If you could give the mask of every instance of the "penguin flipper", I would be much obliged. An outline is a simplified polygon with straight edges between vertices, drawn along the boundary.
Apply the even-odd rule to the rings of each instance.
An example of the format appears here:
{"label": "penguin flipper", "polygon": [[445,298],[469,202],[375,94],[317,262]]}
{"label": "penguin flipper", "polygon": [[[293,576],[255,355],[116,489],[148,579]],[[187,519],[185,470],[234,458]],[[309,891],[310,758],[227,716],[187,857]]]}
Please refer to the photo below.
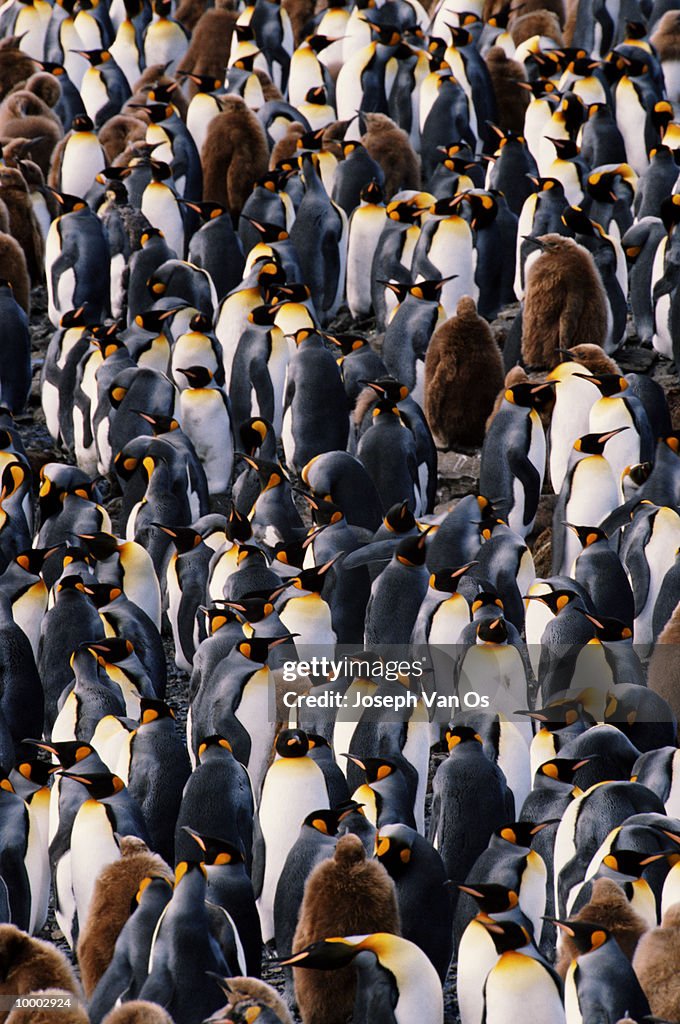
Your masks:
{"label": "penguin flipper", "polygon": [[522,486],[525,496],[523,522],[525,526],[529,525],[535,516],[539,501],[541,485],[541,477],[537,470],[525,455],[511,452],[508,456],[508,462],[514,477],[518,479]]}
{"label": "penguin flipper", "polygon": [[635,607],[635,616],[639,614],[646,604],[649,591],[650,579],[650,569],[642,545],[630,548],[626,555],[626,567],[630,575]]}
{"label": "penguin flipper", "polygon": [[256,812],[253,818],[252,867],[251,878],[255,899],[258,899],[262,892],[264,879],[266,851],[264,836],[262,832],[259,820],[259,816]]}

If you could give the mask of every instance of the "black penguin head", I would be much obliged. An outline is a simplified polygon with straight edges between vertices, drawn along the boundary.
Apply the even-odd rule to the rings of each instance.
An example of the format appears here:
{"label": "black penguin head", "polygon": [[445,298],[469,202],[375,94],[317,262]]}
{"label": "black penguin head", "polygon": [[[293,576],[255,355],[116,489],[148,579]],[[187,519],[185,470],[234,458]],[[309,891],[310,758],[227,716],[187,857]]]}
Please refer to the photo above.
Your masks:
{"label": "black penguin head", "polygon": [[95,68],[109,63],[112,59],[111,53],[105,49],[93,49],[91,50],[80,50],[70,51],[77,53],[88,61],[91,67]]}
{"label": "black penguin head", "polygon": [[573,531],[584,549],[595,543],[608,539],[606,534],[603,530],[596,526],[587,526],[572,524],[564,521],[562,524]]}
{"label": "black penguin head", "polygon": [[87,788],[88,798],[96,800],[103,800],[121,793],[125,788],[123,780],[109,771],[94,772],[89,774],[78,774],[77,772],[61,771],[57,773],[64,777],[80,783]]}
{"label": "black penguin head", "polygon": [[575,602],[580,602],[580,595],[575,591],[561,588],[538,595],[523,595],[523,599],[527,601],[538,601],[544,604],[549,608],[553,615],[557,615],[562,610]]}
{"label": "black penguin head", "polygon": [[278,755],[283,758],[298,758],[306,756],[309,750],[309,741],[307,735],[303,730],[297,729],[288,729],[280,732],[276,739],[275,748]]}
{"label": "black penguin head", "polygon": [[504,399],[511,404],[526,408],[532,408],[538,410],[545,408],[554,398],[554,388],[558,382],[559,381],[526,382],[518,384],[506,389],[504,393]]}
{"label": "black penguin head", "polygon": [[356,756],[348,754],[343,754],[347,758],[365,772],[366,782],[370,785],[381,781],[395,774],[398,770],[396,763],[392,759],[385,757],[370,757],[360,758]]}
{"label": "black penguin head", "polygon": [[492,918],[479,917],[480,922],[487,930],[494,944],[497,953],[501,954],[520,949],[532,943],[532,936],[526,927],[513,921],[498,922]]}
{"label": "black penguin head", "polygon": [[150,525],[155,528],[160,530],[170,537],[178,553],[183,554],[187,553],[199,545],[203,539],[201,534],[189,527],[177,526],[170,527],[153,521]]}
{"label": "black penguin head", "polygon": [[389,533],[404,534],[409,533],[417,527],[417,522],[406,501],[403,501],[392,506],[387,512],[383,520],[383,524]]}
{"label": "black penguin head", "polygon": [[328,580],[328,573],[342,553],[338,553],[335,557],[320,565],[304,569],[295,576],[285,581],[284,586],[292,586],[299,590],[306,591],[312,594],[321,594]]}
{"label": "black penguin head", "polygon": [[89,651],[97,660],[103,668],[108,664],[118,664],[123,662],[134,653],[134,647],[131,641],[121,637],[110,637],[94,642],[87,641],[81,644],[78,649]]}
{"label": "black penguin head", "polygon": [[165,720],[174,720],[176,716],[174,710],[165,702],[154,698],[142,697],[140,701],[140,726],[148,725],[154,722]]}
{"label": "black penguin head", "polygon": [[576,772],[580,769],[586,766],[589,762],[591,758],[572,758],[556,757],[545,762],[538,767],[536,771],[536,777],[568,784],[573,786]]}
{"label": "black penguin head", "polygon": [[310,507],[313,520],[316,526],[327,526],[334,525],[343,521],[344,515],[341,508],[331,501],[318,496],[304,493],[303,497]]}
{"label": "black penguin head", "polygon": [[264,665],[268,659],[270,650],[275,647],[292,640],[299,634],[286,634],[279,637],[258,637],[254,635],[246,640],[241,641],[236,645],[236,649],[240,655],[248,660]]}
{"label": "black penguin head", "polygon": [[181,826],[182,830],[188,834],[195,842],[200,853],[198,855],[207,866],[220,866],[244,863],[243,851],[232,843],[222,838],[209,836],[199,832],[187,826]]}
{"label": "black penguin head", "polygon": [[362,202],[378,205],[384,203],[385,198],[385,194],[383,189],[375,179],[374,179],[361,189],[360,198]]}
{"label": "black penguin head", "polygon": [[317,941],[311,944],[304,949],[283,960],[277,961],[284,966],[297,966],[314,969],[331,970],[347,966],[357,954],[361,951],[360,947],[364,943],[355,945],[342,938],[334,938]]}
{"label": "black penguin head", "polygon": [[518,906],[518,892],[504,885],[497,883],[478,883],[470,881],[463,884],[457,882],[456,889],[472,897],[484,914],[504,913],[513,909]]}
{"label": "black penguin head", "polygon": [[239,434],[241,442],[241,447],[245,454],[254,456],[259,449],[264,443],[267,437],[271,437],[274,430],[270,422],[260,417],[252,417],[242,422],[239,428]]}
{"label": "black penguin head", "polygon": [[[56,757],[60,768],[67,770],[72,768],[87,757],[95,753],[94,749],[90,744],[79,740],[52,742],[47,743],[41,740],[29,739],[24,739],[22,743],[28,743],[46,751]],[[51,769],[53,774],[59,769]]]}
{"label": "black penguin head", "polygon": [[446,731],[446,740],[449,753],[462,744],[471,743],[479,743],[481,746],[483,742],[481,736],[472,728],[468,726],[456,726]]}
{"label": "black penguin head", "polygon": [[406,567],[419,567],[425,564],[427,553],[427,536],[431,529],[429,528],[417,535],[405,537],[398,545],[394,557],[397,562]]}
{"label": "black penguin head", "polygon": [[574,444],[574,449],[584,455],[603,455],[606,444],[609,440],[628,428],[624,426],[602,434],[591,433],[578,438]]}
{"label": "black penguin head", "polygon": [[71,130],[75,132],[94,132],[94,126],[92,121],[86,114],[78,114],[73,119],[71,125]]}
{"label": "black penguin head", "polygon": [[448,568],[442,569],[430,575],[429,584],[430,588],[434,590],[450,594],[456,593],[461,579],[472,567],[479,563],[475,561],[472,561],[462,566],[455,568]]}
{"label": "black penguin head", "polygon": [[227,738],[214,734],[204,738],[199,742],[197,750],[197,758],[200,763],[210,751],[216,750],[232,752],[232,746]]}
{"label": "black penguin head", "polygon": [[24,758],[16,762],[13,770],[20,776],[33,784],[42,788],[47,786],[53,772],[49,763],[37,757],[32,758]]}
{"label": "black penguin head", "polygon": [[539,823],[535,823],[531,821],[518,821],[509,823],[502,826],[497,829],[494,834],[498,839],[517,847],[521,847],[526,849],[530,849],[534,837],[544,829],[559,822],[559,819],[552,819]]}
{"label": "black penguin head", "polygon": [[235,452],[244,462],[257,472],[260,483],[263,491],[272,489],[288,481],[280,464],[259,458],[253,457],[240,452]]}
{"label": "black penguin head", "polygon": [[86,551],[98,560],[106,560],[119,550],[119,544],[118,540],[114,535],[101,531],[90,534],[76,534]]}
{"label": "black penguin head", "polygon": [[239,512],[237,508],[232,504],[230,508],[225,529],[226,536],[229,541],[245,544],[252,536],[252,529],[249,521],[246,516]]}
{"label": "black penguin head", "polygon": [[491,590],[487,590],[479,592],[472,603],[471,608],[473,616],[477,615],[481,611],[487,608],[494,609],[498,609],[502,613],[504,608],[502,600],[496,592]]}
{"label": "black penguin head", "polygon": [[192,389],[199,390],[207,388],[213,379],[213,373],[208,367],[197,364],[190,367],[177,368],[176,372],[182,374],[186,379]]}
{"label": "black penguin head", "polygon": [[625,876],[629,879],[638,879],[642,877],[647,867],[652,864],[665,858],[670,855],[677,855],[677,848],[655,853],[630,849],[623,849],[611,850],[601,861],[601,873],[610,873],[616,876]]}
{"label": "black penguin head", "polygon": [[611,937],[609,930],[597,923],[573,919],[564,920],[544,918],[554,924],[562,931],[571,938],[580,956],[601,947]]}
{"label": "black penguin head", "polygon": [[248,595],[236,600],[216,600],[215,604],[231,609],[247,623],[259,623],[273,613],[274,609],[273,602],[279,591],[275,594],[271,595]]}
{"label": "black penguin head", "polygon": [[255,219],[251,217],[241,214],[241,218],[249,223],[255,230],[259,236],[261,241],[268,244],[284,241],[289,237],[286,229],[280,225],[273,223]]}
{"label": "black penguin head", "polygon": [[584,616],[595,628],[595,639],[600,642],[608,642],[627,641],[632,639],[633,634],[631,628],[617,618],[597,615],[591,615],[580,607],[579,610]]}
{"label": "black penguin head", "polygon": [[330,334],[326,332],[320,332],[322,337],[326,340],[337,346],[341,351],[343,356],[348,356],[353,352],[361,350],[369,346],[368,340],[362,335],[351,333],[338,333]]}
{"label": "black penguin head", "polygon": [[629,384],[625,377],[615,373],[599,374],[584,374],[576,373],[573,375],[593,384],[600,392],[604,397],[611,397],[625,391],[629,388]]}
{"label": "black penguin head", "polygon": [[497,645],[506,643],[508,639],[508,630],[506,621],[502,616],[492,619],[485,619],[480,622],[477,628],[477,639],[484,644],[493,645]]}
{"label": "black penguin head", "polygon": [[406,831],[405,827],[392,825],[386,827],[387,834],[377,831],[375,838],[374,856],[386,869],[392,877],[398,877],[407,871],[412,862],[413,854],[413,844],[414,836],[411,830]]}
{"label": "black penguin head", "polygon": [[395,404],[403,400],[408,396],[409,392],[407,387],[393,377],[389,376],[385,376],[376,380],[370,381],[358,381],[373,390],[378,397],[386,402]]}

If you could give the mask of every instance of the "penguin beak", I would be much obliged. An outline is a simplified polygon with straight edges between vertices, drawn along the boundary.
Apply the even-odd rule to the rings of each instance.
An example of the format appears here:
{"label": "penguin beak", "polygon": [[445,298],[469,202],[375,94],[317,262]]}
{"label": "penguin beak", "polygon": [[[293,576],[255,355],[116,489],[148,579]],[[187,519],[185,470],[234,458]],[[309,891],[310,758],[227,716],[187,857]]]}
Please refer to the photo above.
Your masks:
{"label": "penguin beak", "polygon": [[566,934],[573,938],[575,935],[574,931],[568,923],[564,921],[545,916],[541,918],[542,920],[555,925],[561,929]]}
{"label": "penguin beak", "polygon": [[534,236],[528,235],[523,235],[522,238],[530,244],[534,246],[542,251],[545,251],[545,244],[538,238]]}

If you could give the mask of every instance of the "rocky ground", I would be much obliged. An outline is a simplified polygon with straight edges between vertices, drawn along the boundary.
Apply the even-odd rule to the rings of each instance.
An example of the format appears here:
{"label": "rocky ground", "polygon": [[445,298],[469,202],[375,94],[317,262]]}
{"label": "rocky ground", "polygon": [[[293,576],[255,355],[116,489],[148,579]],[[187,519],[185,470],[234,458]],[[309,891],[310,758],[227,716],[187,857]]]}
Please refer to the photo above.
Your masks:
{"label": "rocky ground", "polygon": [[[42,464],[53,461],[68,462],[67,453],[57,448],[49,435],[40,403],[39,376],[46,348],[53,330],[46,314],[46,293],[42,287],[33,291],[31,320],[32,354],[34,365],[34,378],[29,407],[17,421],[36,479]],[[442,513],[451,508],[460,498],[476,489],[479,476],[480,451],[463,452],[449,451],[439,453],[439,476],[436,512]],[[622,371],[648,373],[664,387],[671,408],[674,429],[680,429],[680,383],[671,365],[651,350],[639,346],[631,324],[627,343],[616,357]],[[546,491],[542,498],[534,534],[530,539],[538,575],[550,572],[550,523],[555,497]],[[168,665],[168,683],[167,700],[176,712],[179,729],[183,729],[187,707],[186,698],[188,677],[175,668],[172,645],[169,635],[164,637]],[[445,989],[445,1024],[459,1024],[455,994],[455,966],[451,966]],[[501,348],[508,328],[517,310],[517,306],[509,306],[491,326]],[[50,915],[42,936],[52,941],[69,953],[51,908]],[[282,992],[284,984],[283,969],[264,963],[263,977]],[[118,499],[112,495],[105,503],[116,526]],[[345,329],[350,325],[342,317],[335,329]],[[443,755],[434,755],[433,770]],[[373,335],[377,348],[381,339]]]}

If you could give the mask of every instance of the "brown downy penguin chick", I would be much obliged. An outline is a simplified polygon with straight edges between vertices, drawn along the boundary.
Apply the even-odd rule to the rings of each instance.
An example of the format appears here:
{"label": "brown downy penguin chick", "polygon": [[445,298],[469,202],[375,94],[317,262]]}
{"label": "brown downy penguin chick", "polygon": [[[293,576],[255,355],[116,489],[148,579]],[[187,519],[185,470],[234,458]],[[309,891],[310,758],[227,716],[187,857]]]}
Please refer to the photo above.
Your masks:
{"label": "brown downy penguin chick", "polygon": [[[30,1007],[13,1009],[7,1018],[6,1024],[55,1024],[55,1021],[60,1021],[64,1024],[90,1024],[90,1019],[84,1003],[77,1001],[72,992],[62,989],[53,988],[30,993],[33,996],[40,997],[45,1000],[57,1000],[56,1004],[60,1009],[56,1010],[48,1005],[43,1008]],[[68,1015],[64,1010],[68,1006]]]}
{"label": "brown downy penguin chick", "polygon": [[25,53],[19,47],[18,37],[12,36],[0,41],[0,101],[4,99],[15,87],[29,79],[38,70],[36,63]]}
{"label": "brown downy penguin chick", "polygon": [[522,17],[534,12],[541,12],[546,11],[554,14],[557,19],[560,29],[564,27],[567,16],[567,8],[570,9],[573,4],[573,0],[567,0],[566,5],[564,0],[524,0],[521,4],[512,4],[510,12],[509,23],[511,26]]}
{"label": "brown downy penguin chick", "polygon": [[556,46],[561,46],[563,42],[563,36],[558,18],[553,12],[546,10],[538,10],[530,13],[523,13],[509,24],[509,30],[516,47],[535,36],[546,37],[554,41]]}
{"label": "brown downy penguin chick", "polygon": [[131,1000],[116,1007],[103,1018],[102,1024],[174,1024],[173,1020],[164,1008],[155,1003],[142,1000]]}
{"label": "brown downy penguin chick", "polygon": [[427,348],[425,362],[425,414],[434,439],[439,447],[454,448],[460,445],[469,447],[481,445],[484,438],[485,424],[504,379],[502,357],[489,325],[477,312],[474,299],[464,295],[457,304],[456,315],[448,319],[435,330]]}
{"label": "brown downy penguin chick", "polygon": [[272,1010],[276,1015],[281,1024],[293,1024],[292,1018],[286,1006],[274,988],[259,979],[248,977],[231,977],[224,980],[224,986],[227,1002],[224,1008],[215,1015],[217,1019],[237,1017],[239,1021],[255,1021],[258,1015],[253,1012],[257,1008],[267,1007]]}
{"label": "brown downy penguin chick", "polygon": [[42,283],[44,272],[44,243],[38,222],[36,218],[27,183],[21,171],[12,167],[0,166],[0,197],[8,210],[10,225],[9,232],[19,244],[26,258],[26,263],[32,286]]}
{"label": "brown downy penguin chick", "polygon": [[659,927],[649,930],[640,940],[633,959],[633,967],[642,988],[647,998],[653,1015],[664,1020],[673,1021],[680,1021],[680,903],[675,903],[665,911]]}
{"label": "brown downy penguin chick", "polygon": [[137,141],[144,141],[146,134],[145,122],[140,118],[131,114],[125,114],[121,113],[107,120],[98,133],[98,139],[105,153],[109,165],[113,164],[117,157],[126,150],[128,146]]}
{"label": "brown downy penguin chick", "polygon": [[4,141],[13,138],[28,138],[34,140],[32,151],[33,158],[40,167],[44,175],[48,174],[53,150],[65,133],[58,119],[49,106],[34,93],[25,89],[21,89],[7,96],[0,106],[0,140]]}
{"label": "brown downy penguin chick", "polygon": [[[297,926],[292,945],[293,954],[315,941],[323,938],[371,933],[377,931],[400,934],[400,923],[394,884],[387,872],[377,860],[368,860],[362,841],[355,834],[346,834],[338,840],[333,858],[323,861],[311,873],[306,883]],[[294,970],[295,993],[303,1024],[344,1024],[351,1016],[354,1003],[355,985],[353,968],[349,967],[329,972],[298,968]]]}
{"label": "brown downy penguin chick", "polygon": [[132,903],[143,879],[150,877],[165,877],[168,881],[173,882],[173,873],[160,856],[152,852],[141,839],[133,836],[125,836],[120,841],[120,859],[106,866],[99,875],[95,884],[90,910],[79,938],[77,953],[84,993],[89,998],[112,959],[115,944],[119,934],[130,915]]}
{"label": "brown downy penguin chick", "polygon": [[492,411],[487,420],[485,426],[485,433],[488,431],[503,402],[506,390],[515,386],[515,385],[528,382],[529,378],[525,371],[520,365],[511,368],[505,376],[504,383],[497,393]]}
{"label": "brown downy penguin chick", "polygon": [[211,120],[201,153],[204,187],[204,200],[218,203],[228,209],[234,218],[238,216],[257,179],[265,174],[268,168],[269,152],[265,133],[260,121],[240,96],[228,94],[221,98],[222,112]]}
{"label": "brown downy penguin chick", "polygon": [[9,281],[12,286],[15,299],[30,317],[30,278],[28,272],[25,255],[19,243],[9,234],[0,234],[0,278]]}
{"label": "brown downy penguin chick", "polygon": [[650,38],[650,43],[656,48],[658,57],[661,62],[680,59],[680,10],[668,10],[657,22],[653,33]]}
{"label": "brown downy penguin chick", "polygon": [[9,212],[3,200],[0,197],[0,233],[10,233],[9,229],[10,223],[9,216]]}
{"label": "brown downy penguin chick", "polygon": [[496,46],[490,48],[485,57],[496,99],[497,111],[496,124],[505,132],[511,131],[516,134],[523,134],[525,114],[529,101],[529,92],[517,83],[526,83],[527,80],[523,65],[507,56],[502,47]]}
{"label": "brown downy penguin chick", "polygon": [[47,105],[51,110],[55,107],[61,98],[62,90],[58,78],[50,73],[38,71],[27,80],[23,88],[33,93]]}
{"label": "brown downy penguin chick", "polygon": [[[210,8],[203,13],[193,29],[190,43],[182,61],[181,70],[198,75],[204,75],[215,79],[223,80],[228,60],[233,32],[238,15],[232,8],[231,0],[218,0],[214,8]],[[192,98],[197,90],[197,85],[189,80],[185,86],[188,97]]]}
{"label": "brown downy penguin chick", "polygon": [[288,124],[284,135],[274,144],[269,160],[269,169],[273,170],[282,162],[297,159],[297,143],[305,133],[306,129],[300,122],[293,121]]}
{"label": "brown downy penguin chick", "polygon": [[[33,937],[10,924],[1,924],[0,929],[0,995],[23,995],[43,989],[54,988],[63,989],[81,998],[81,991],[72,968],[67,959],[53,944]],[[4,1022],[8,1015],[8,1011],[0,1011],[0,1022]]]}
{"label": "brown downy penguin chick", "polygon": [[522,356],[525,363],[533,367],[552,368],[559,360],[558,348],[566,348],[585,342],[603,345],[607,335],[607,303],[601,279],[591,254],[570,238],[556,234],[546,234],[534,240],[542,252],[530,265],[527,273],[522,325]]}
{"label": "brown downy penguin chick", "polygon": [[[305,29],[308,23],[314,14],[316,8],[314,0],[282,0],[281,6],[287,13],[289,17],[296,47],[301,43],[305,36]],[[326,8],[328,4],[324,3],[322,6]]]}
{"label": "brown downy penguin chick", "polygon": [[622,370],[618,365],[599,345],[585,343],[569,348],[569,353],[573,360],[584,366],[594,375],[605,374],[622,374]]}
{"label": "brown downy penguin chick", "polygon": [[[634,910],[620,886],[610,878],[601,877],[594,880],[590,899],[574,917],[574,920],[600,924],[612,933],[626,957],[632,961],[638,942],[647,930],[647,925],[643,918]],[[564,980],[571,963],[579,954],[572,939],[564,932],[558,957],[555,968]]]}
{"label": "brown downy penguin chick", "polygon": [[680,723],[680,661],[677,657],[677,646],[680,642],[680,601],[676,606],[670,618],[657,638],[649,664],[647,686],[667,702],[676,718]]}
{"label": "brown downy penguin chick", "polygon": [[370,155],[381,167],[385,176],[384,189],[386,199],[390,199],[396,192],[406,189],[418,189],[420,185],[420,164],[419,159],[412,147],[407,133],[400,128],[386,115],[379,113],[367,113],[362,115],[367,128],[360,140]]}
{"label": "brown downy penguin chick", "polygon": [[205,11],[207,4],[207,0],[180,0],[177,6],[173,17],[182,24],[190,35]]}

